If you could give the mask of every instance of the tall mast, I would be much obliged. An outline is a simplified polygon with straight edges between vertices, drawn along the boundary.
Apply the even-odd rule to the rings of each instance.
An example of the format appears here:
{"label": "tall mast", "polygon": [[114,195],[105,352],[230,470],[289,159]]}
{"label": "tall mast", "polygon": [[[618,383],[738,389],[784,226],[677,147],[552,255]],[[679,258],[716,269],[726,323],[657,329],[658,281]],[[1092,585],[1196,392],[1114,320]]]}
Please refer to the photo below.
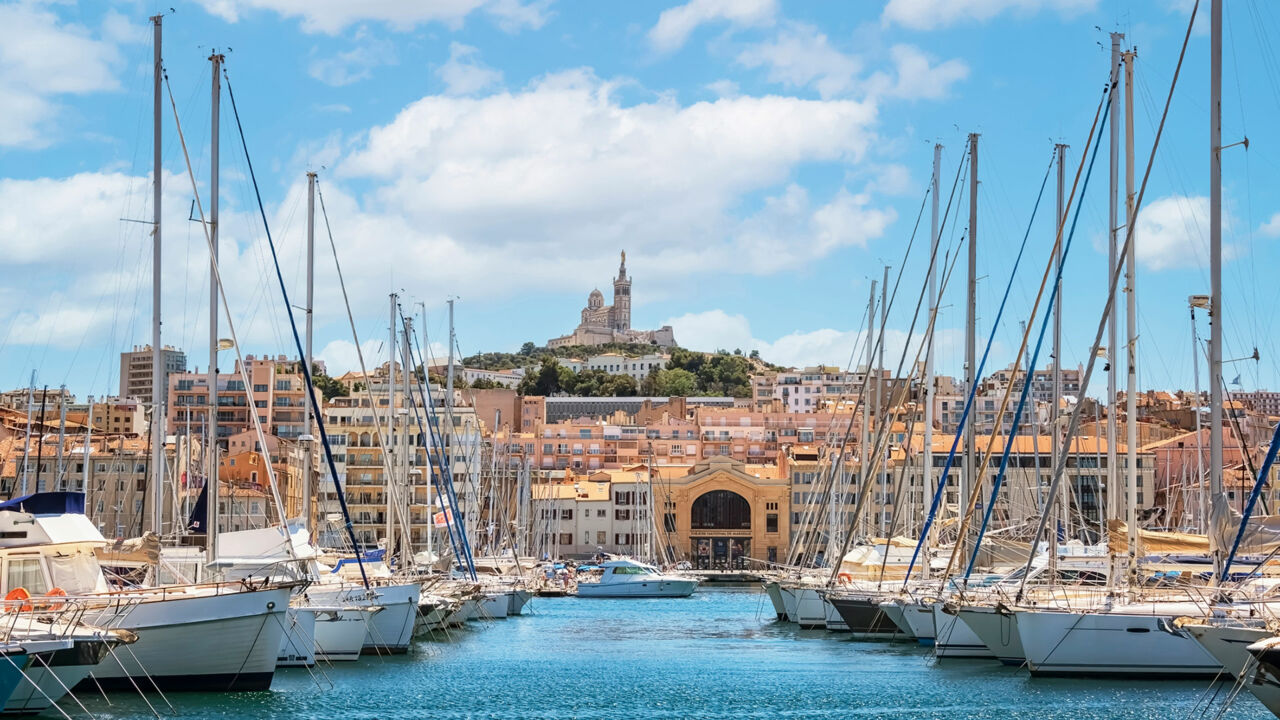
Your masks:
{"label": "tall mast", "polygon": [[27,396],[26,428],[23,453],[21,487],[21,496],[29,494],[28,476],[30,465],[30,445],[32,426],[32,411],[34,404],[34,388],[36,372],[33,368]]}
{"label": "tall mast", "polygon": [[[1126,294],[1127,362],[1126,404],[1127,529],[1128,576],[1131,588],[1138,583],[1137,548],[1137,487],[1139,475],[1137,467],[1137,377],[1136,354],[1137,332],[1135,239],[1127,243],[1126,261]],[[1125,77],[1125,144],[1126,156],[1125,167],[1126,229],[1132,238],[1137,228],[1132,226],[1134,222],[1134,138],[1133,115],[1133,77],[1136,52],[1130,51],[1123,53]]]}
{"label": "tall mast", "polygon": [[[1117,470],[1117,404],[1118,338],[1119,304],[1112,302],[1108,321],[1107,406],[1106,424],[1107,464],[1107,499],[1108,519],[1120,517],[1121,477]],[[1119,226],[1117,205],[1119,156],[1119,129],[1120,95],[1115,90],[1120,80],[1121,51],[1120,46],[1123,35],[1119,33],[1111,33],[1111,61],[1110,77],[1112,90],[1109,103],[1110,137],[1109,191],[1108,277],[1114,277],[1119,260],[1117,231]]]}
{"label": "tall mast", "polygon": [[[872,481],[867,473],[871,465],[869,456],[870,430],[870,407],[867,398],[863,398],[862,407],[862,422],[861,445],[859,458],[859,473],[861,477],[864,492],[872,492],[866,485]],[[876,281],[872,280],[868,308],[868,325],[866,341],[866,361],[864,377],[869,380],[863,383],[865,388],[872,388],[869,379],[873,373],[873,356],[875,329],[875,315]],[[863,535],[866,534],[868,526],[863,512],[863,517],[854,519],[862,524]],[[879,379],[875,380],[878,387]]]}
{"label": "tall mast", "polygon": [[[1210,148],[1209,219],[1211,288],[1209,314],[1210,318],[1210,347],[1209,370],[1210,398],[1210,490],[1215,503],[1223,492],[1222,384],[1222,338],[1223,308],[1221,278],[1222,270],[1221,233],[1221,98],[1222,60],[1222,0],[1211,0]],[[1222,561],[1219,548],[1213,547],[1215,578],[1220,576]],[[1210,538],[1216,537],[1211,531]]]}
{"label": "tall mast", "polygon": [[[1058,142],[1055,146],[1057,170],[1057,191],[1056,195],[1055,234],[1057,249],[1055,253],[1055,282],[1057,286],[1053,308],[1053,337],[1052,406],[1050,410],[1051,444],[1052,463],[1056,463],[1059,455],[1063,434],[1058,426],[1063,392],[1061,353],[1062,319],[1062,293],[1061,270],[1063,259],[1063,244],[1056,239],[1061,239],[1065,221],[1065,191],[1066,177],[1065,156],[1067,145]],[[1056,546],[1057,530],[1062,518],[1068,517],[1067,493],[1065,486],[1058,492],[1058,497],[1045,499],[1055,508],[1051,515],[1056,519],[1051,534],[1049,561],[1056,568]]]}
{"label": "tall mast", "polygon": [[[94,396],[90,395],[88,398],[88,419],[86,425],[86,429],[82,462],[82,473],[80,487],[80,492],[88,493],[89,465],[90,467],[94,407]],[[96,521],[100,518],[94,518]]]}
{"label": "tall mast", "polygon": [[[303,372],[311,374],[313,366],[313,320],[314,298],[314,235],[316,172],[308,172],[307,258],[305,325],[305,356],[303,360]],[[303,426],[303,474],[301,508],[303,527],[309,531],[311,524],[311,509],[313,489],[313,466],[315,443],[312,434],[312,417],[311,404],[308,400],[304,403]]]}
{"label": "tall mast", "polygon": [[[402,481],[405,485],[405,501],[400,503],[398,508],[402,513],[407,512],[407,505],[414,491],[411,486],[410,459],[413,448],[409,440],[410,431],[409,406],[411,401],[410,382],[411,365],[410,342],[412,327],[412,318],[407,316],[403,320],[403,341],[401,349],[402,359],[402,399],[403,407],[400,412],[403,418],[402,427],[402,435],[399,447],[399,457]],[[407,562],[412,560],[411,533],[402,521],[400,525],[405,535],[405,549],[403,554]]]}
{"label": "tall mast", "polygon": [[162,41],[162,15],[158,14],[151,18],[153,26],[153,216],[152,361],[152,383],[150,427],[152,454],[150,465],[150,486],[152,498],[152,529],[158,536],[162,531],[162,515],[164,444],[164,420],[162,394],[165,389],[161,387],[164,375],[161,360],[161,200],[161,146],[162,142],[161,101],[163,70],[161,55]]}
{"label": "tall mast", "polygon": [[[936,317],[930,326],[927,341],[925,364],[925,396],[923,450],[923,470],[921,476],[921,488],[929,488],[932,483],[933,454],[932,448],[935,393],[934,370],[934,341],[933,328],[936,324]],[[931,260],[928,272],[929,309],[932,318],[937,312],[937,288],[935,268],[940,241],[939,216],[940,207],[939,194],[941,157],[943,146],[935,143],[933,155],[932,195],[931,212]],[[928,547],[928,538],[923,538],[923,546]],[[926,570],[928,561],[922,565],[922,572]],[[927,578],[927,571],[923,576]]]}
{"label": "tall mast", "polygon": [[66,415],[67,397],[65,383],[60,388],[60,400],[58,445],[56,459],[57,470],[51,489],[55,491],[63,490],[65,461],[64,451],[66,422]]}
{"label": "tall mast", "polygon": [[[219,349],[218,328],[218,311],[219,291],[217,270],[219,233],[220,105],[220,72],[224,56],[214,51],[209,58],[211,65],[211,126],[210,207],[209,220],[211,254],[210,269],[209,346],[208,385],[209,389],[208,454],[210,460],[207,473],[206,514],[206,557],[211,564],[217,558],[217,537],[219,526],[220,464],[218,429],[218,353]],[[264,457],[269,459],[269,450],[263,446]],[[249,412],[257,412],[251,401]],[[252,388],[246,388],[251,397]]]}
{"label": "tall mast", "polygon": [[[885,265],[881,288],[880,327],[879,334],[881,338],[879,345],[876,380],[877,396],[877,417],[883,433],[891,434],[892,427],[884,425],[890,415],[887,406],[889,401],[885,393],[883,382],[885,363],[885,338],[887,325],[887,287],[890,267]],[[887,519],[885,515],[885,507],[887,503],[887,483],[879,485],[878,523],[881,537],[886,537]],[[888,444],[884,443],[882,462],[877,466],[881,469],[878,475],[888,480],[890,476],[888,472]]]}
{"label": "tall mast", "polygon": [[1203,452],[1201,398],[1199,366],[1200,350],[1195,315],[1196,308],[1208,307],[1208,297],[1203,295],[1193,295],[1188,298],[1190,312],[1194,389],[1197,474],[1196,479],[1196,492],[1198,496],[1198,514],[1197,532],[1208,534],[1208,519]]}
{"label": "tall mast", "polygon": [[446,413],[449,424],[449,432],[452,432],[452,412],[454,404],[453,388],[454,384],[454,300],[449,298],[448,303],[449,332],[448,337],[449,342],[445,400],[446,404]]}
{"label": "tall mast", "polygon": [[[434,511],[435,506],[431,500],[434,490],[430,475],[433,471],[430,459],[430,433],[426,433],[423,438],[423,460],[421,468],[423,474],[422,479],[425,484],[427,496],[428,521],[425,534],[426,546],[426,554],[429,560],[432,554],[433,536],[435,530]],[[423,333],[425,333],[427,327],[425,307],[425,303],[419,303]],[[432,408],[423,407],[422,412],[424,418],[428,418]],[[421,382],[430,382],[425,376]],[[437,493],[436,502],[438,503],[440,499]],[[424,377],[427,371],[424,367]],[[422,397],[427,397],[425,392]],[[433,566],[435,561],[431,561]]]}
{"label": "tall mast", "polygon": [[[966,319],[965,358],[965,391],[973,393],[976,386],[976,323],[977,245],[978,231],[977,216],[978,174],[978,133],[972,133],[968,136],[970,159],[970,191]],[[965,429],[964,471],[962,475],[959,496],[962,505],[977,485],[975,456],[976,434],[976,417],[971,415]],[[957,538],[964,555],[968,555],[966,538]]]}
{"label": "tall mast", "polygon": [[392,453],[395,446],[395,371],[397,342],[396,324],[397,294],[393,292],[390,296],[388,368],[388,400],[387,421],[388,429],[383,450],[384,456],[384,471],[385,477],[384,488],[386,520],[386,531],[384,561],[389,565],[394,552],[393,486],[394,466]]}

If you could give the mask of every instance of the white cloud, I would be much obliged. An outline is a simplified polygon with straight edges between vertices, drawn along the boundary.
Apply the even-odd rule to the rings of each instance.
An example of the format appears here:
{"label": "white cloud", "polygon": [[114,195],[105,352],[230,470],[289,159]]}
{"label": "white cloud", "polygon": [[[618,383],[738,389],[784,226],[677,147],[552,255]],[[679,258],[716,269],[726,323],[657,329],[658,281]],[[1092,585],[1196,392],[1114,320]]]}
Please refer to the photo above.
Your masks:
{"label": "white cloud", "polygon": [[777,0],[691,0],[685,4],[665,10],[660,14],[658,21],[648,32],[648,38],[652,46],[659,52],[669,52],[677,50],[683,46],[693,32],[701,25],[714,22],[723,21],[736,28],[768,26],[774,24],[778,9]]}
{"label": "white cloud", "polygon": [[1052,10],[1067,18],[1073,17],[1097,7],[1098,0],[889,0],[883,11],[882,20],[887,24],[896,24],[916,30],[930,30],[966,21],[983,22],[1005,12],[1012,12],[1022,15],[1031,15],[1044,10]]}
{"label": "white cloud", "polygon": [[364,21],[381,22],[397,30],[408,30],[422,24],[438,22],[457,29],[472,12],[481,11],[488,15],[506,32],[515,32],[524,28],[538,29],[546,22],[548,1],[521,2],[516,0],[231,0],[197,0],[208,12],[231,22],[238,22],[243,15],[256,10],[271,11],[288,18],[298,18],[304,31],[335,34],[349,26]]}
{"label": "white cloud", "polygon": [[727,79],[720,79],[707,84],[706,88],[719,97],[730,98],[738,96],[740,92],[738,83]]}
{"label": "white cloud", "polygon": [[928,55],[913,45],[898,44],[889,49],[894,66],[893,76],[879,72],[868,81],[868,92],[874,95],[882,95],[907,99],[940,99],[947,96],[951,85],[968,77],[969,67],[962,59],[952,59],[933,65]]}
{"label": "white cloud", "polygon": [[823,98],[846,94],[854,89],[856,78],[864,65],[858,57],[844,53],[831,46],[826,36],[810,25],[799,23],[787,23],[774,39],[749,46],[736,57],[737,63],[749,68],[765,68],[767,80],[793,88],[813,86]]}
{"label": "white cloud", "polygon": [[1278,212],[1258,228],[1258,233],[1267,237],[1280,237],[1280,212]]}
{"label": "white cloud", "polygon": [[433,246],[423,263],[436,267],[459,266],[448,274],[455,283],[472,268],[492,288],[508,291],[494,272],[505,273],[515,253],[524,258],[509,279],[522,287],[540,282],[534,266],[545,260],[550,275],[578,284],[609,270],[619,248],[631,250],[638,273],[672,277],[722,266],[744,272],[767,273],[812,260],[840,246],[860,243],[882,232],[894,215],[874,208],[866,195],[841,191],[828,205],[813,209],[802,189],[787,190],[742,222],[743,196],[776,188],[802,163],[860,161],[872,136],[875,105],[848,100],[822,102],[781,97],[734,97],[682,106],[665,96],[648,103],[623,105],[613,92],[615,86],[583,70],[542,77],[524,90],[476,98],[429,96],[410,104],[390,124],[370,130],[364,143],[337,164],[339,176],[372,182],[376,188],[351,207],[383,237],[416,238]]}
{"label": "white cloud", "polygon": [[308,66],[308,75],[330,86],[345,86],[370,77],[375,68],[396,63],[395,47],[389,42],[376,38],[367,29],[361,29],[355,36],[356,46],[330,57],[313,59]]}
{"label": "white cloud", "polygon": [[[62,21],[55,13],[38,4],[18,2],[0,5],[0,97],[4,97],[4,111],[0,115],[0,147],[40,148],[52,142],[57,133],[56,125],[61,110],[56,101],[58,95],[75,95],[115,90],[119,85],[113,70],[122,62],[116,43],[94,37],[94,33],[84,26]],[[116,39],[129,36],[117,13],[113,11],[107,14],[103,33]]]}
{"label": "white cloud", "polygon": [[748,68],[764,68],[768,81],[790,88],[812,87],[823,99],[859,93],[871,98],[890,97],[906,99],[941,99],[947,95],[952,85],[968,76],[969,68],[963,60],[953,59],[934,64],[928,55],[915,46],[904,44],[893,45],[887,53],[893,69],[876,71],[866,78],[862,77],[866,63],[861,55],[844,52],[834,46],[825,34],[811,24],[786,22],[774,38],[748,46],[737,55],[736,63]]}
{"label": "white cloud", "polygon": [[502,73],[481,63],[478,58],[477,48],[456,42],[451,42],[449,60],[436,71],[437,76],[445,83],[446,94],[458,96],[472,95],[502,82]]}
{"label": "white cloud", "polygon": [[[855,367],[862,362],[865,350],[863,342],[865,330],[823,328],[805,331],[795,330],[772,341],[756,338],[748,320],[742,314],[729,314],[719,308],[707,311],[687,314],[668,319],[663,323],[671,325],[677,338],[694,349],[708,351],[741,349],[745,354],[757,349],[765,361],[789,367],[824,365],[847,366],[856,347],[858,355],[852,363]],[[905,331],[890,328],[885,337],[885,362],[895,368],[906,347],[906,364],[910,364],[915,357],[923,334],[919,331],[910,339]],[[935,353],[946,357],[963,345],[963,332],[939,328],[935,334]]]}
{"label": "white cloud", "polygon": [[[1135,227],[1136,257],[1141,264],[1154,271],[1190,267],[1207,267],[1209,260],[1209,202],[1206,196],[1185,196],[1175,195],[1146,203],[1139,213]],[[1234,257],[1237,251],[1233,246],[1224,244],[1223,251],[1224,260]],[[1224,216],[1224,225],[1229,224]]]}

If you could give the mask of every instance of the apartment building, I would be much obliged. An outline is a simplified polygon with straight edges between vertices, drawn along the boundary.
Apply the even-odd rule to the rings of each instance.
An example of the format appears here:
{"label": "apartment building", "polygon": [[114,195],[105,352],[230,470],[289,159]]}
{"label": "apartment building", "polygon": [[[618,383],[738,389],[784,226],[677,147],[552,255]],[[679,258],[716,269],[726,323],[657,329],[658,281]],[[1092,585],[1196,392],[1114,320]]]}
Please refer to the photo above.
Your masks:
{"label": "apartment building", "polygon": [[[247,388],[237,361],[234,373],[218,374],[218,439],[224,446],[227,438],[253,428],[250,412],[256,413],[265,433],[292,441],[309,432],[304,426],[304,409],[306,401],[306,381],[298,371],[298,363],[281,354],[273,358],[248,355],[244,359],[249,381]],[[167,432],[172,435],[205,435],[209,417],[209,388],[207,375],[183,372],[171,375],[166,409]]]}
{"label": "apartment building", "polygon": [[[153,353],[151,345],[134,346],[132,351],[120,353],[120,382],[119,395],[124,398],[130,398],[150,402],[152,395],[152,383]],[[161,388],[168,388],[170,376],[177,373],[185,373],[187,368],[187,358],[182,350],[169,346],[164,346],[160,352],[162,367]]]}
{"label": "apartment building", "polygon": [[[477,416],[471,407],[455,407],[451,416],[451,427],[435,390],[440,436],[437,443],[419,429],[418,420],[428,421],[420,408],[413,410],[398,387],[392,396],[385,384],[372,384],[368,392],[333,399],[325,409],[326,430],[358,540],[364,547],[375,547],[387,534],[387,491],[384,443],[389,446],[396,492],[393,505],[405,508],[405,517],[410,529],[410,541],[416,550],[425,548],[428,532],[433,532],[432,514],[441,508],[431,481],[434,470],[427,453],[442,453],[452,472],[460,506],[469,511],[468,523],[478,522],[477,484],[471,480],[478,476],[481,466],[482,440]],[[336,496],[325,472],[318,481],[320,498],[316,504],[329,514],[337,511]],[[408,478],[398,477],[402,472],[403,453],[408,453]],[[394,419],[394,430],[388,427],[388,418]],[[416,400],[420,395],[416,390],[410,395]]]}

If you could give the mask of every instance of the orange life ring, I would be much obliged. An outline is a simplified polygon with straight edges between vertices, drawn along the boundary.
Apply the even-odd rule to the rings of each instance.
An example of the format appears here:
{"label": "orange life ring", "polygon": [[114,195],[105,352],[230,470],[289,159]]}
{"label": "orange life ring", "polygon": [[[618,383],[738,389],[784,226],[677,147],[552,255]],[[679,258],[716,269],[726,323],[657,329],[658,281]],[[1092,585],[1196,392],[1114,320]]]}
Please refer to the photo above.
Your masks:
{"label": "orange life ring", "polygon": [[849,573],[844,572],[840,572],[837,576],[838,581],[844,584],[851,584],[853,580],[853,576]]}
{"label": "orange life ring", "polygon": [[[19,601],[25,601],[31,598],[30,593],[23,587],[17,587],[9,592],[4,598],[6,602]],[[25,602],[19,606],[11,606],[6,607],[6,611],[11,612],[15,610],[26,612],[33,610],[32,604]]]}
{"label": "orange life ring", "polygon": [[[59,587],[55,586],[44,595],[48,598],[59,597],[67,597],[67,592]],[[42,609],[46,609],[51,611],[55,611],[61,609],[65,603],[62,602],[54,602],[42,606]]]}

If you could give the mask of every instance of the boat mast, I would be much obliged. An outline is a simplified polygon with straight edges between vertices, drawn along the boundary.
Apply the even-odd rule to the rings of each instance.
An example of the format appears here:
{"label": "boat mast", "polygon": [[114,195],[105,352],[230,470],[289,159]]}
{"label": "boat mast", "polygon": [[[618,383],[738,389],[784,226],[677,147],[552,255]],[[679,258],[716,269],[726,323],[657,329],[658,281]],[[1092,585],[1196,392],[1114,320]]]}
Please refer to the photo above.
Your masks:
{"label": "boat mast", "polygon": [[[867,475],[867,470],[870,466],[869,450],[870,432],[870,404],[864,396],[862,403],[862,426],[859,471],[864,489],[871,480]],[[868,306],[868,320],[866,340],[866,359],[864,379],[869,379],[872,375],[872,365],[875,329],[875,307],[876,281],[872,280]],[[862,536],[867,534],[868,526],[864,512],[862,517],[856,519],[862,526]],[[864,382],[864,389],[871,388],[869,382]]]}
{"label": "boat mast", "polygon": [[[978,138],[977,132],[968,135],[970,159],[970,191],[967,296],[966,311],[965,383],[966,391],[972,393],[977,384],[976,371],[976,276],[977,250]],[[976,443],[976,418],[971,416],[965,429],[965,443],[964,466],[958,495],[962,504],[969,497],[977,482],[974,450]],[[959,536],[956,541],[964,556],[968,555],[965,538]]]}
{"label": "boat mast", "polygon": [[[209,464],[206,476],[206,559],[212,564],[217,558],[217,536],[219,527],[220,465],[218,430],[218,324],[219,281],[217,268],[219,241],[220,98],[220,79],[223,56],[215,51],[209,58],[211,65],[211,122],[210,211],[209,215],[210,269],[209,345],[208,386],[209,390]],[[269,458],[269,450],[262,447],[263,457]],[[249,411],[257,413],[251,401]],[[252,396],[250,387],[245,390]]]}
{"label": "boat mast", "polygon": [[[1053,308],[1053,340],[1052,405],[1050,416],[1052,463],[1056,463],[1061,449],[1062,433],[1059,425],[1063,388],[1061,355],[1062,323],[1062,288],[1061,271],[1063,260],[1063,244],[1055,241],[1057,247],[1055,254],[1055,282],[1057,286]],[[1055,235],[1060,238],[1065,222],[1065,198],[1066,176],[1065,155],[1068,145],[1059,142],[1055,147],[1057,170],[1057,185]],[[1056,509],[1052,515],[1056,518],[1052,532],[1050,562],[1056,564],[1056,548],[1057,528],[1068,515],[1067,491],[1063,487],[1056,498],[1047,499]]]}
{"label": "boat mast", "polygon": [[29,493],[28,476],[30,465],[30,444],[32,425],[32,411],[34,403],[34,387],[36,372],[33,368],[27,396],[26,427],[23,455],[23,461],[21,487],[21,494],[25,496]]}
{"label": "boat mast", "polygon": [[1129,51],[1122,54],[1124,64],[1125,106],[1124,112],[1125,126],[1126,176],[1125,180],[1126,228],[1131,234],[1126,255],[1126,307],[1127,347],[1126,418],[1127,514],[1127,556],[1130,587],[1136,587],[1138,583],[1137,542],[1137,487],[1139,479],[1137,464],[1137,392],[1136,344],[1137,340],[1136,278],[1136,227],[1134,227],[1134,139],[1133,116],[1133,81],[1135,52]]}
{"label": "boat mast", "polygon": [[[932,452],[934,409],[936,386],[934,379],[934,337],[933,328],[936,324],[936,317],[928,330],[925,364],[925,395],[923,449],[923,470],[921,476],[922,494],[924,489],[932,485],[933,450]],[[931,208],[931,260],[928,272],[928,299],[930,316],[934,317],[938,311],[937,300],[936,264],[940,241],[939,216],[940,207],[939,194],[941,157],[943,146],[935,142],[933,153],[932,197]],[[921,578],[928,579],[929,561],[921,565]],[[928,547],[928,538],[922,538],[923,547]]]}
{"label": "boat mast", "polygon": [[1194,388],[1195,431],[1196,436],[1197,470],[1196,486],[1197,490],[1199,515],[1197,528],[1200,533],[1208,533],[1208,520],[1203,451],[1201,399],[1199,364],[1200,350],[1195,315],[1195,309],[1208,307],[1209,297],[1204,295],[1191,295],[1188,299],[1190,313]]}
{"label": "boat mast", "polygon": [[412,329],[412,317],[403,317],[403,340],[401,349],[402,361],[402,407],[399,412],[403,420],[398,455],[401,472],[400,476],[405,492],[405,498],[397,504],[400,521],[399,525],[404,539],[403,555],[406,561],[402,566],[412,561],[412,535],[405,518],[413,492],[410,471],[410,460],[413,447],[410,441],[410,407],[411,401],[410,380],[411,366],[410,341]]}
{"label": "boat mast", "polygon": [[[941,157],[943,145],[935,143],[933,150],[933,162],[931,216],[931,259],[928,272],[928,297],[930,317],[934,319],[928,330],[925,364],[925,397],[923,443],[923,470],[920,481],[922,489],[931,486],[932,482],[933,453],[932,449],[935,393],[934,368],[934,326],[936,326],[937,300],[936,264],[940,241],[939,218],[940,205],[939,194]],[[926,548],[928,543],[926,537],[925,542]],[[915,492],[910,492],[912,498]]]}
{"label": "boat mast", "polygon": [[61,490],[64,481],[65,459],[64,453],[67,397],[65,383],[60,388],[60,417],[56,463],[57,470],[51,490],[56,491]]}
{"label": "boat mast", "polygon": [[[306,255],[307,272],[306,279],[305,336],[303,371],[309,375],[313,372],[313,320],[314,298],[314,236],[316,172],[307,172],[308,184],[307,244]],[[312,411],[310,402],[304,402],[302,446],[304,451],[301,508],[303,528],[309,532],[311,525],[311,511],[313,487],[313,467],[315,443],[312,434]]]}
{"label": "boat mast", "polygon": [[[890,267],[885,265],[881,290],[880,320],[878,357],[876,379],[876,411],[878,423],[881,427],[881,432],[891,435],[891,416],[888,410],[889,399],[886,395],[883,384],[885,364],[885,339],[887,324],[887,289]],[[888,443],[884,443],[877,481],[882,477],[886,482],[882,484],[878,482],[878,493],[880,500],[877,511],[880,537],[885,537],[887,532],[886,503],[887,482],[891,476],[888,470]],[[885,425],[887,417],[890,425]],[[889,549],[886,544],[886,554]]]}
{"label": "boat mast", "polygon": [[[1222,0],[1211,0],[1210,138],[1209,226],[1211,291],[1209,309],[1210,329],[1209,383],[1210,387],[1210,491],[1216,502],[1223,491],[1222,387],[1221,383],[1222,361],[1222,335],[1223,309],[1221,279],[1222,265],[1221,241],[1221,90],[1222,68]],[[1221,549],[1212,544],[1215,578],[1220,577],[1222,566]],[[1209,532],[1213,539],[1217,533]]]}
{"label": "boat mast", "polygon": [[152,380],[150,429],[151,449],[150,475],[152,502],[152,530],[159,536],[162,531],[162,495],[164,448],[164,418],[162,410],[162,382],[164,377],[161,362],[161,215],[162,208],[161,186],[161,145],[162,141],[161,104],[163,69],[161,56],[162,40],[162,15],[158,14],[151,18],[153,25],[153,229],[152,348]]}
{"label": "boat mast", "polygon": [[85,443],[83,454],[82,470],[80,487],[80,491],[87,494],[89,486],[88,482],[91,451],[94,404],[94,396],[90,395],[88,398],[88,419],[86,424]]}
{"label": "boat mast", "polygon": [[[1107,501],[1108,519],[1121,517],[1119,474],[1117,470],[1117,434],[1116,417],[1117,373],[1119,357],[1117,352],[1119,311],[1118,304],[1112,302],[1108,322],[1107,360],[1107,397],[1106,434],[1107,456]],[[1119,93],[1115,91],[1120,79],[1121,45],[1122,33],[1111,33],[1110,79],[1112,90],[1109,102],[1110,136],[1110,152],[1108,200],[1109,204],[1108,261],[1108,277],[1115,276],[1118,260],[1118,208],[1117,204],[1119,161],[1119,125],[1116,121],[1119,113]]]}
{"label": "boat mast", "polygon": [[384,488],[386,520],[386,530],[384,560],[388,565],[394,552],[393,485],[394,465],[392,453],[395,445],[395,371],[397,342],[396,337],[396,320],[397,294],[393,292],[390,296],[388,362],[388,402],[387,419],[388,431],[384,441],[384,468],[385,477]]}
{"label": "boat mast", "polygon": [[[424,435],[422,443],[423,451],[423,462],[422,469],[428,500],[427,504],[428,520],[425,534],[426,538],[426,556],[433,567],[435,562],[432,558],[433,544],[433,536],[435,529],[435,506],[431,500],[434,489],[430,476],[432,469],[430,458],[430,439],[429,433]],[[425,336],[427,326],[426,315],[424,302],[420,302],[421,321],[422,332]],[[431,407],[423,407],[422,412],[424,418],[429,418]],[[429,375],[424,367],[424,378],[418,382],[425,383],[429,382]],[[440,502],[440,495],[436,492],[436,503]],[[441,507],[442,513],[445,508]]]}

